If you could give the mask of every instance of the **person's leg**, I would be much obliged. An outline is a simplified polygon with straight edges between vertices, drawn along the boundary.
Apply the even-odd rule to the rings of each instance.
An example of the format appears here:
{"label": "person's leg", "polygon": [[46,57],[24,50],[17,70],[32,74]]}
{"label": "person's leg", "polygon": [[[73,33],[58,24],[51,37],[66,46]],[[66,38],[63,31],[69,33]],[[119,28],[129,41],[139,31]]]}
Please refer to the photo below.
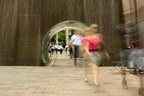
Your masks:
{"label": "person's leg", "polygon": [[98,73],[99,68],[96,64],[92,64],[93,75],[94,81],[94,83],[97,87],[99,85],[98,81],[98,77],[99,71]]}
{"label": "person's leg", "polygon": [[51,52],[49,50],[48,55],[51,59]]}
{"label": "person's leg", "polygon": [[88,63],[90,63],[88,61],[89,59],[87,54],[85,53],[83,58],[82,61],[82,66],[83,64],[82,68],[83,66],[84,77],[84,81],[87,82],[88,81],[87,74]]}
{"label": "person's leg", "polygon": [[83,66],[84,78],[85,82],[87,82],[88,81],[87,76],[87,65],[85,63]]}
{"label": "person's leg", "polygon": [[60,49],[60,54],[62,54],[62,49]]}
{"label": "person's leg", "polygon": [[56,53],[57,55],[57,51],[58,51],[56,47],[55,51],[56,49]]}
{"label": "person's leg", "polygon": [[97,86],[99,86],[98,79],[99,70],[99,66],[101,63],[101,57],[100,52],[96,51],[98,52],[89,52],[92,54],[90,55],[91,67],[93,72],[94,84]]}
{"label": "person's leg", "polygon": [[122,82],[121,82],[123,90],[124,89],[128,89],[126,78],[126,74],[125,73],[121,73],[122,77]]}
{"label": "person's leg", "polygon": [[143,81],[144,83],[144,78],[143,74],[139,74],[140,78],[140,86],[139,91],[139,95],[142,96],[144,95],[144,86]]}
{"label": "person's leg", "polygon": [[67,55],[67,48],[65,50]]}
{"label": "person's leg", "polygon": [[53,53],[54,49],[51,49],[53,55]]}
{"label": "person's leg", "polygon": [[74,51],[73,49],[74,55],[74,65],[76,65],[76,58],[77,46],[74,45]]}
{"label": "person's leg", "polygon": [[79,52],[79,46],[74,45],[74,63],[76,66],[76,61],[77,55]]}
{"label": "person's leg", "polygon": [[71,60],[72,58],[72,50],[70,50],[69,53]]}
{"label": "person's leg", "polygon": [[63,53],[63,49],[61,49],[61,55]]}

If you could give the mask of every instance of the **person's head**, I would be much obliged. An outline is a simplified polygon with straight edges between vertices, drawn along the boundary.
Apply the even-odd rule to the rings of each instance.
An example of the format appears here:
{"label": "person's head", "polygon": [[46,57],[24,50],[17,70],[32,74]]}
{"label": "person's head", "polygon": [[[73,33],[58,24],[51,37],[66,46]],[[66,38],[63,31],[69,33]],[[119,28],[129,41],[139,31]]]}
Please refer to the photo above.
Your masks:
{"label": "person's head", "polygon": [[98,31],[99,26],[96,24],[92,24],[90,25],[91,31],[92,32],[97,33]]}
{"label": "person's head", "polygon": [[51,42],[51,45],[54,45],[54,42]]}
{"label": "person's head", "polygon": [[90,34],[91,28],[90,27],[86,27],[85,30],[86,30],[85,33],[86,35]]}
{"label": "person's head", "polygon": [[74,34],[80,34],[80,31],[76,30],[75,29]]}

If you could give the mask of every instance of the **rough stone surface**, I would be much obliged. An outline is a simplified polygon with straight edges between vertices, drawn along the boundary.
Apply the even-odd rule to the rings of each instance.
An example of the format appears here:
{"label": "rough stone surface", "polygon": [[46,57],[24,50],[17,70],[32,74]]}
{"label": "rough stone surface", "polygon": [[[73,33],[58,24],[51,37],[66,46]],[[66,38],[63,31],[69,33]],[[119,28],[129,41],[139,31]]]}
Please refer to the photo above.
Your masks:
{"label": "rough stone surface", "polygon": [[72,59],[65,59],[61,58],[62,56],[66,58],[70,58],[68,56],[64,55],[65,54],[61,55],[58,54],[58,58],[55,62],[53,67],[23,66],[1,66],[0,68],[1,72],[0,77],[1,77],[0,82],[0,96],[139,96],[138,94],[138,90],[140,87],[139,75],[135,75],[128,73],[126,74],[126,78],[128,85],[128,89],[122,89],[121,83],[122,77],[120,73],[113,67],[100,67],[99,72],[99,79],[100,87],[94,85],[92,76],[91,69],[88,70],[88,82],[84,82],[83,73],[83,71],[81,67],[81,61],[79,58],[78,64],[75,66]]}

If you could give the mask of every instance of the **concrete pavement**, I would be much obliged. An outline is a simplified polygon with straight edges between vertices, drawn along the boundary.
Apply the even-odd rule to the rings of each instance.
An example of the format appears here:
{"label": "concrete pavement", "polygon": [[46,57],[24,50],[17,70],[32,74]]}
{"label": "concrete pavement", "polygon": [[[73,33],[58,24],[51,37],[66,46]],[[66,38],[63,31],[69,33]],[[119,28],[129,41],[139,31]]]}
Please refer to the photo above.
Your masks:
{"label": "concrete pavement", "polygon": [[[113,67],[100,67],[99,72],[99,78],[100,86],[94,86],[93,81],[91,69],[89,69],[88,74],[88,82],[84,82],[83,73],[81,66],[81,59],[79,59],[78,65],[74,66],[73,64],[73,60],[68,57],[68,59],[66,54],[64,52],[63,55],[58,54],[58,58],[55,62],[53,67],[41,66],[1,66],[0,69],[0,78],[1,76],[0,83],[0,96],[139,96],[138,94],[138,90],[140,86],[139,80],[139,76],[128,73],[127,72],[126,77],[128,85],[128,89],[122,89],[121,84],[122,77],[120,73]],[[60,57],[64,56],[63,57],[63,58]],[[67,59],[64,58],[66,57]]]}

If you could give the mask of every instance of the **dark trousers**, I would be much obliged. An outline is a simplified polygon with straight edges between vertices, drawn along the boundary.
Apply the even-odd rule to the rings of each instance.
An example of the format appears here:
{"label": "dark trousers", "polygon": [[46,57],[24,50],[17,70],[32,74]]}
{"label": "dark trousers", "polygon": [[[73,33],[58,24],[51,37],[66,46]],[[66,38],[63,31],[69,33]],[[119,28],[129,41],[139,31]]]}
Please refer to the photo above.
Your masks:
{"label": "dark trousers", "polygon": [[71,47],[69,50],[69,55],[72,60],[73,55],[73,51]]}
{"label": "dark trousers", "polygon": [[61,53],[62,55],[63,49],[57,49],[56,53],[57,55],[57,51],[60,51],[60,55]]}
{"label": "dark trousers", "polygon": [[74,51],[73,49],[74,53],[73,56],[74,54],[74,63],[76,63],[76,59],[78,56],[79,50],[79,46],[78,45],[74,45]]}
{"label": "dark trousers", "polygon": [[60,54],[62,54],[63,50],[64,49],[60,49]]}

